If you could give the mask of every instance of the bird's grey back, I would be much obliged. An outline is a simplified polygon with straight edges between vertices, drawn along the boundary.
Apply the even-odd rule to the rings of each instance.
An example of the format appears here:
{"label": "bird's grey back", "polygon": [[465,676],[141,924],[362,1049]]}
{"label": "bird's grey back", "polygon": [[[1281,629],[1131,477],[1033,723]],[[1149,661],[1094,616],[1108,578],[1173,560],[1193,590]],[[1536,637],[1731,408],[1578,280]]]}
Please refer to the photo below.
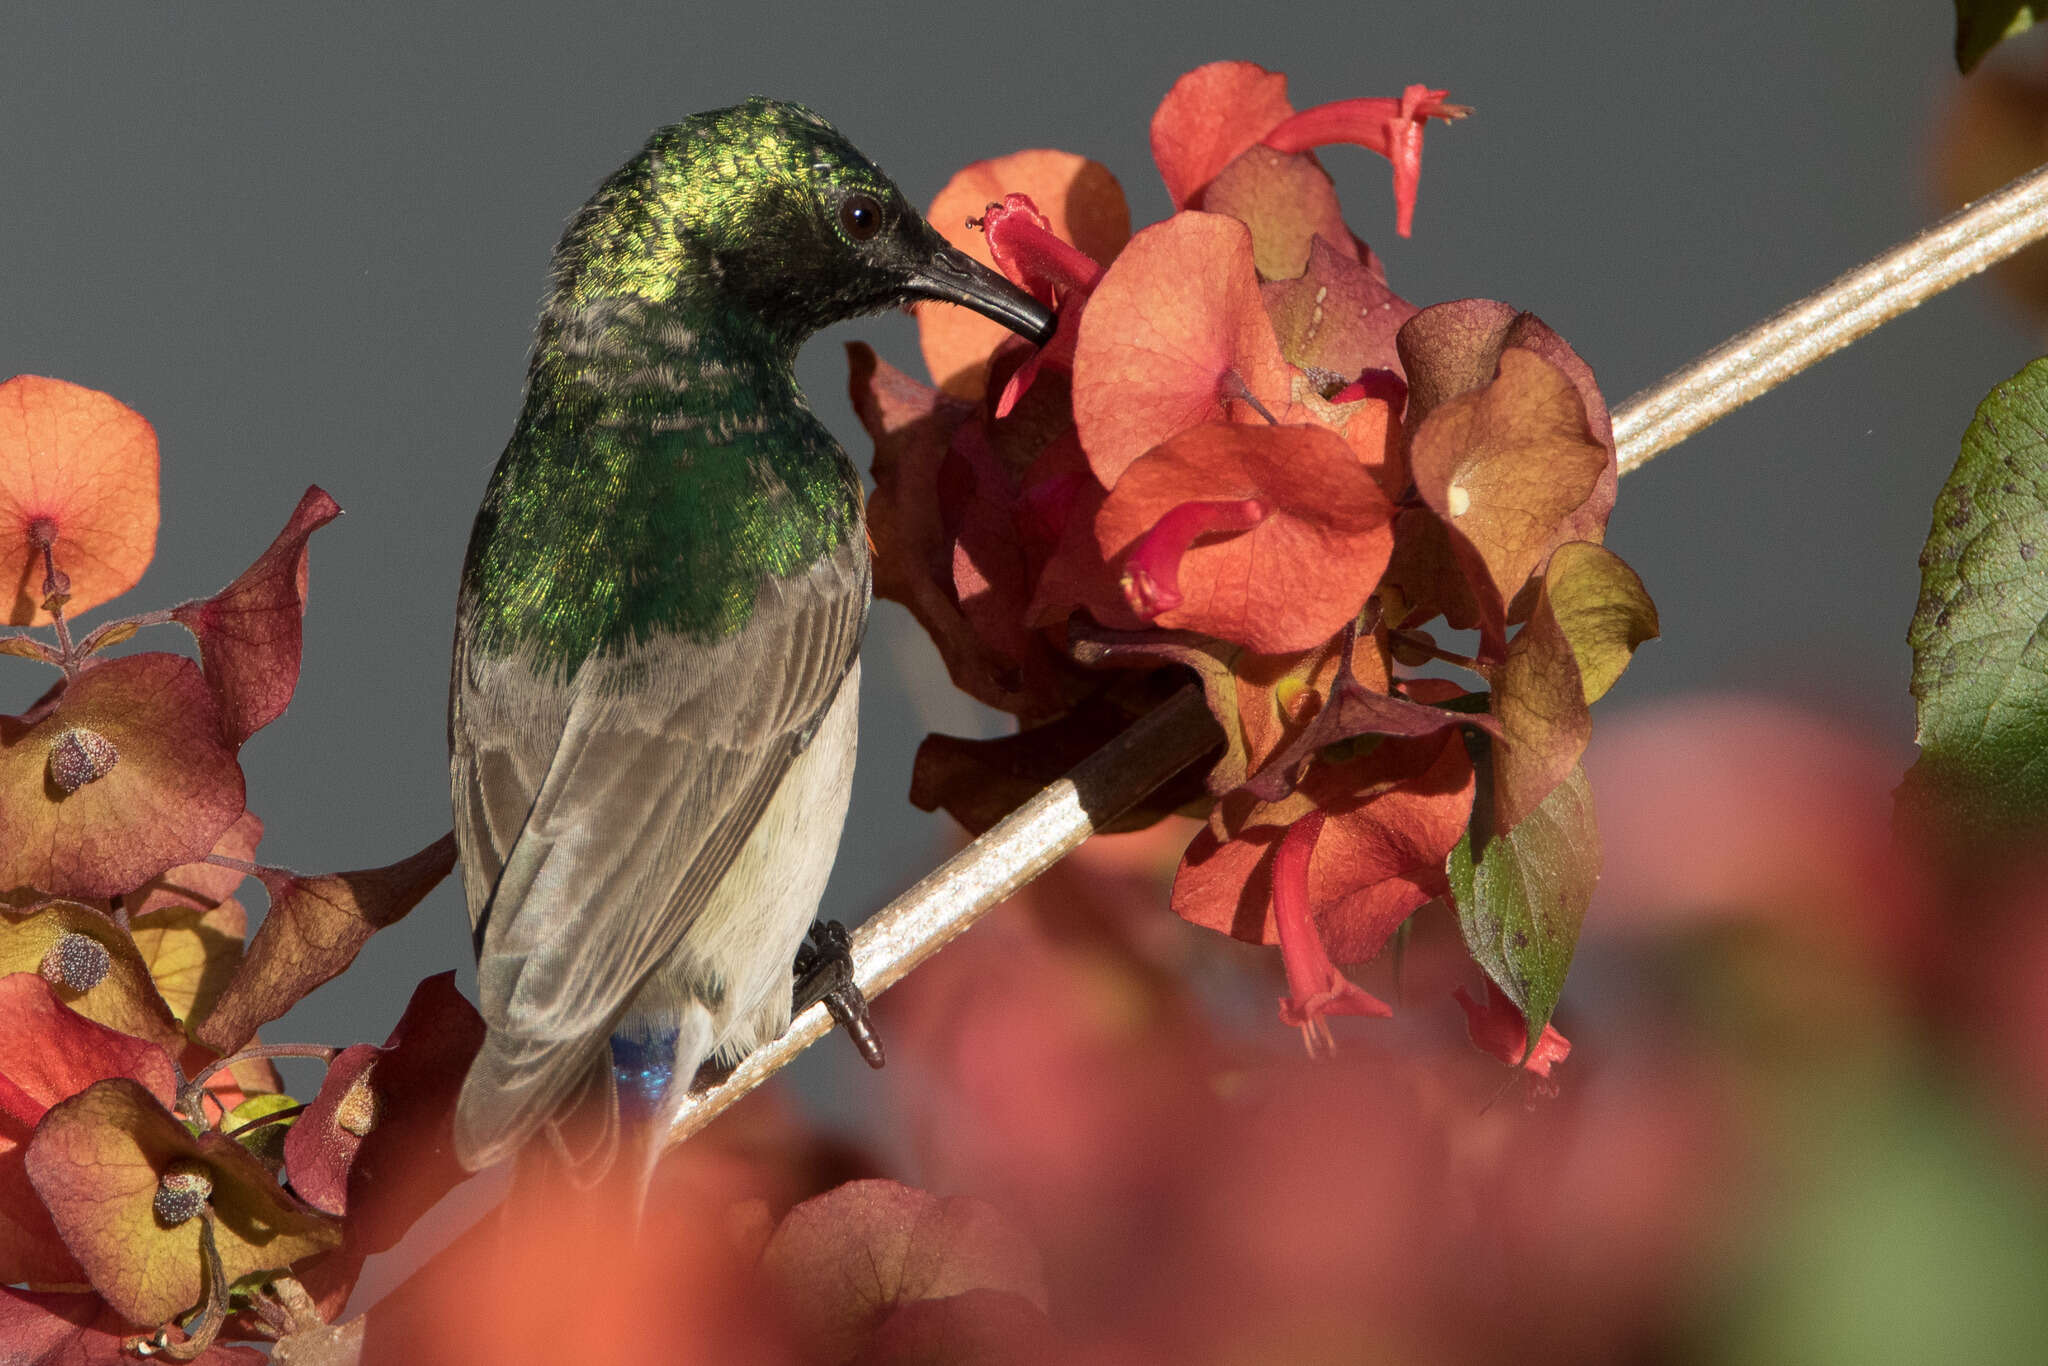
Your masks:
{"label": "bird's grey back", "polygon": [[491,1034],[465,1086],[458,1112],[458,1148],[472,1168],[509,1155],[549,1121],[602,1063],[606,1039],[645,981],[677,954],[697,917],[832,700],[857,653],[869,597],[865,540],[854,538],[806,574],[762,583],[749,630],[709,643],[666,634],[588,662],[568,681],[553,681],[518,656],[481,657],[458,646],[451,698],[451,788],[466,858],[464,880],[479,947],[479,1004]]}

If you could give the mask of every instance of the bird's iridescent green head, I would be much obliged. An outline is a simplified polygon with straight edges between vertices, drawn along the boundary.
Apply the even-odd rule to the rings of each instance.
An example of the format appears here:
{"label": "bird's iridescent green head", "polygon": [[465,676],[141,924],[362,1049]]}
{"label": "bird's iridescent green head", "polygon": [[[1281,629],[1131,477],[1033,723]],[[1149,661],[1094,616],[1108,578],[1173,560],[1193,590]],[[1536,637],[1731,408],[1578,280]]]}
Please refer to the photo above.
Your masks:
{"label": "bird's iridescent green head", "polygon": [[825,120],[799,104],[756,98],[730,108],[703,113],[656,131],[640,154],[611,177],[573,222],[557,250],[549,314],[560,320],[613,301],[653,305],[691,322],[713,318],[764,329],[769,340],[789,348],[829,323],[924,298],[946,299],[983,313],[1042,344],[1052,333],[1052,313],[1029,295],[946,244],[883,173]]}

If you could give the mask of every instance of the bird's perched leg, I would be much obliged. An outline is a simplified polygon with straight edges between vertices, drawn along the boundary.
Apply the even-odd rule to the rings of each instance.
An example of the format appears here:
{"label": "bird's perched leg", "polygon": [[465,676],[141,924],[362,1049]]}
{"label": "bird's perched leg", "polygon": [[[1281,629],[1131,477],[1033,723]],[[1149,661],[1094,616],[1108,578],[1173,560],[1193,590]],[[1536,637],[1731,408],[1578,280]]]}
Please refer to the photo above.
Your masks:
{"label": "bird's perched leg", "polygon": [[868,1002],[854,979],[850,934],[839,921],[815,921],[797,952],[794,965],[793,1016],[821,1001],[872,1069],[885,1066],[885,1053],[870,1020]]}

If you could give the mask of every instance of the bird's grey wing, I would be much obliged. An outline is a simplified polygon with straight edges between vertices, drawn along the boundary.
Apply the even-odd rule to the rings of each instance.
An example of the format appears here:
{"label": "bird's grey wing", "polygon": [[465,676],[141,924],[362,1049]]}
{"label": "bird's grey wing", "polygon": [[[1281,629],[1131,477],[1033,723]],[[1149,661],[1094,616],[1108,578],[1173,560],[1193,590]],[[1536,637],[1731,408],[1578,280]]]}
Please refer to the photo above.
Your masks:
{"label": "bird's grey wing", "polygon": [[[837,691],[857,651],[867,603],[865,545],[857,539],[801,577],[764,582],[747,630],[713,644],[660,636],[619,657],[586,662],[562,703],[539,703],[526,718],[490,712],[491,701],[523,690],[495,686],[490,670],[519,667],[516,660],[460,661],[454,710],[458,821],[499,863],[484,905],[471,887],[472,919],[479,921],[479,1005],[491,1032],[465,1084],[457,1116],[457,1149],[472,1168],[511,1155],[586,1082],[614,1024],[649,975],[674,954]],[[551,705],[563,719],[544,767],[534,761]],[[538,773],[529,797],[520,789]]]}

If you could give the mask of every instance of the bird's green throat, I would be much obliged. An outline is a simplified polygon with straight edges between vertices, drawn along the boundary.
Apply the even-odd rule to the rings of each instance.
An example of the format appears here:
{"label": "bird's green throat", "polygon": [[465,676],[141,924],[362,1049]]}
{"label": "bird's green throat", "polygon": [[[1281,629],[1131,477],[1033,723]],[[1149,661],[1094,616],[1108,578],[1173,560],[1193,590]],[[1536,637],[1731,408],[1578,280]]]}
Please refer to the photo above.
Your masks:
{"label": "bird's green throat", "polygon": [[793,369],[796,347],[821,322],[851,312],[831,281],[777,259],[778,223],[794,176],[829,156],[837,173],[893,190],[825,125],[768,126],[765,113],[743,106],[664,129],[582,211],[557,249],[553,288],[539,328],[522,415],[485,496],[465,565],[466,624],[474,649],[489,655],[521,653],[545,674],[570,677],[584,659],[668,633],[708,642],[744,627],[766,576],[796,576],[861,532],[858,475],[797,390]]}
{"label": "bird's green throat", "polygon": [[745,354],[726,333],[673,320],[631,326],[613,317],[597,353],[571,357],[550,346],[536,359],[520,424],[492,480],[473,533],[466,579],[474,647],[487,654],[527,653],[544,672],[569,676],[586,657],[643,642],[659,632],[712,641],[745,626],[764,577],[799,575],[860,531],[860,491],[852,466],[803,401],[787,358]]}

